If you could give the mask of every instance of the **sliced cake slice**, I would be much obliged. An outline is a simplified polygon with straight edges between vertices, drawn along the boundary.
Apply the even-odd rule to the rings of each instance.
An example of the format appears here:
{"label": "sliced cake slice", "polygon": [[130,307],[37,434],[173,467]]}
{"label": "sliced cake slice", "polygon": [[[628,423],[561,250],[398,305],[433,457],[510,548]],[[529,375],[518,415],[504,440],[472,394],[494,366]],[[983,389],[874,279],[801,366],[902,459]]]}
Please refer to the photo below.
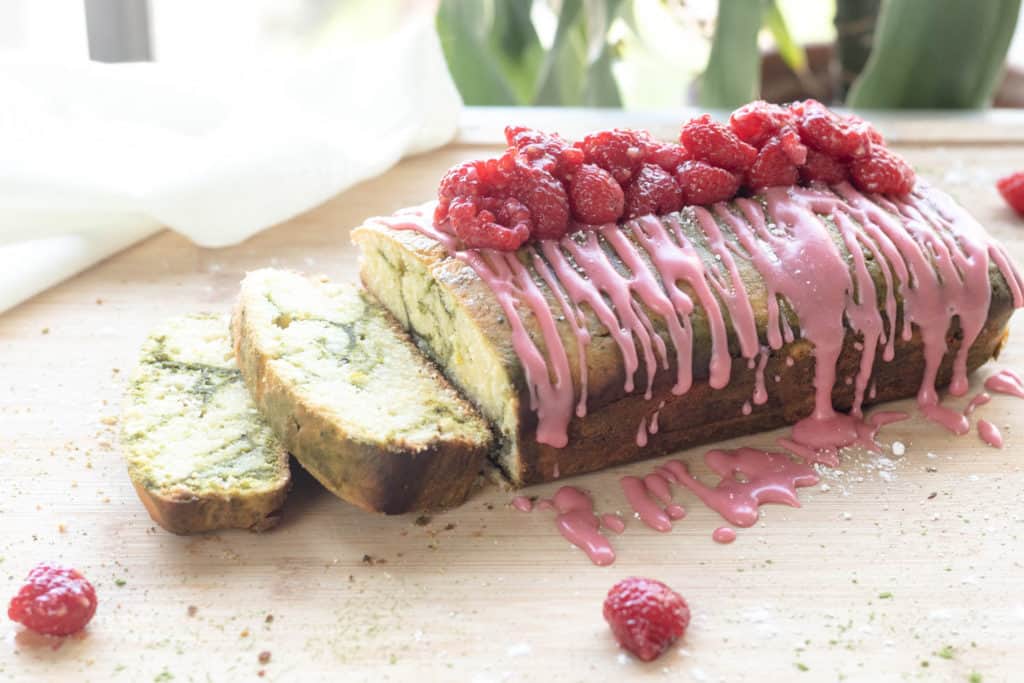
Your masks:
{"label": "sliced cake slice", "polygon": [[231,528],[265,530],[275,525],[291,483],[288,455],[252,401],[233,358],[226,315],[195,315],[170,319],[152,332],[143,346],[140,362],[130,382],[123,411],[121,441],[130,476],[137,493],[154,520],[169,531],[181,534]]}
{"label": "sliced cake slice", "polygon": [[421,353],[394,319],[355,286],[316,281],[292,272],[266,269],[250,273],[243,280],[231,327],[239,367],[259,409],[297,460],[332,493],[364,509],[395,514],[417,509],[453,506],[463,501],[470,492],[486,460],[493,439],[488,425]]}

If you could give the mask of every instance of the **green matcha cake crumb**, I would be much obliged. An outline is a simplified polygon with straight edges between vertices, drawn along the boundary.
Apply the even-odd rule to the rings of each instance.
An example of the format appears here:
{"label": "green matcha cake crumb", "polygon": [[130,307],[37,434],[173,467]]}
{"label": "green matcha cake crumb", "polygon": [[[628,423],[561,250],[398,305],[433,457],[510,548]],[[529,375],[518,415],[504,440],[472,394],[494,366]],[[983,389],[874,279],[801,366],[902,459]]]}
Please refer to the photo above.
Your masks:
{"label": "green matcha cake crumb", "polygon": [[386,311],[355,286],[308,279],[296,273],[267,269],[249,273],[243,282],[232,323],[232,333],[241,371],[258,407],[286,447],[307,470],[336,495],[365,509],[393,513],[458,504],[466,497],[477,479],[493,437],[487,424],[430,363]]}
{"label": "green matcha cake crumb", "polygon": [[128,387],[121,423],[121,444],[131,480],[154,520],[176,534],[228,528],[267,529],[276,523],[290,484],[288,456],[251,399],[233,358],[226,316],[194,315],[168,320],[152,332],[143,345],[140,361]]}

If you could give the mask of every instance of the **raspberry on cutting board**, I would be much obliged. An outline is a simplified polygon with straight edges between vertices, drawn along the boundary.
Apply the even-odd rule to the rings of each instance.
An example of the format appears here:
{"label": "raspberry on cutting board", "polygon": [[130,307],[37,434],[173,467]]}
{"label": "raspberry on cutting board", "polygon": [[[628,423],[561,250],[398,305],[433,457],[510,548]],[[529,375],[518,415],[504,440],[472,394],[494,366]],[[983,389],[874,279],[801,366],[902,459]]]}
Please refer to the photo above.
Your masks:
{"label": "raspberry on cutting board", "polygon": [[94,615],[97,605],[96,593],[90,582],[76,569],[56,564],[41,563],[30,571],[25,583],[15,597],[11,599],[8,611],[9,618],[40,634],[63,636],[75,633],[83,629]]}
{"label": "raspberry on cutting board", "polygon": [[1016,172],[997,180],[997,189],[1009,205],[1017,212],[1024,215],[1024,172]]}
{"label": "raspberry on cutting board", "polygon": [[690,620],[690,611],[684,598],[660,581],[639,577],[630,577],[620,581],[611,588],[604,602],[603,615],[621,646],[644,661],[651,661],[659,656],[684,634]]}

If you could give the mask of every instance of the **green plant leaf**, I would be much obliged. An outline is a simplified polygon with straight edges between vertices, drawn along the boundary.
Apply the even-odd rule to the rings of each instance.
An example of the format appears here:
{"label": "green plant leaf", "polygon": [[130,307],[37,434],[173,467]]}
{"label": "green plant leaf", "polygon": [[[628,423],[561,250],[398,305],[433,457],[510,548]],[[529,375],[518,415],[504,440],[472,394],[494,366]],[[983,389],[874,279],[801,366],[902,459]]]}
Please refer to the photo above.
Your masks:
{"label": "green plant leaf", "polygon": [[585,77],[582,97],[584,106],[599,107],[621,107],[622,103],[621,94],[612,69],[615,58],[615,47],[608,42],[608,29],[619,13],[622,4],[621,0],[602,0],[604,4],[604,22],[587,30],[593,32],[588,41],[591,46],[598,45],[598,57],[590,64]]}
{"label": "green plant leaf", "polygon": [[491,48],[509,84],[515,92],[517,101],[524,104],[531,101],[537,84],[538,73],[544,59],[544,51],[531,19],[532,0],[498,0],[494,4],[494,21],[491,33]]}
{"label": "green plant leaf", "polygon": [[806,73],[808,62],[806,52],[803,47],[793,39],[784,16],[775,0],[766,0],[763,19],[765,27],[770,31],[780,55],[785,64],[796,73]]}
{"label": "green plant leaf", "polygon": [[555,36],[542,67],[537,91],[533,104],[550,106],[567,105],[577,105],[581,103],[582,82],[586,64],[586,47],[581,18],[582,0],[564,0],[559,15]]}
{"label": "green plant leaf", "polygon": [[757,39],[762,19],[762,0],[719,0],[718,14],[708,63],[701,81],[699,101],[703,107],[731,109],[757,98],[759,92],[760,72],[760,56]]}
{"label": "green plant leaf", "polygon": [[988,0],[973,2],[958,0],[888,0],[882,4],[871,55],[861,75],[853,85],[847,103],[857,108],[975,108],[987,105],[998,82],[1019,13],[1021,0]]}
{"label": "green plant leaf", "polygon": [[490,50],[491,18],[494,0],[482,1],[441,0],[436,17],[437,30],[449,69],[465,103],[471,105],[512,105],[520,103],[514,88],[503,72],[501,64]]}
{"label": "green plant leaf", "polygon": [[584,105],[594,107],[620,107],[622,103],[620,92],[611,67],[613,61],[611,48],[606,45],[598,58],[588,70],[582,96]]}

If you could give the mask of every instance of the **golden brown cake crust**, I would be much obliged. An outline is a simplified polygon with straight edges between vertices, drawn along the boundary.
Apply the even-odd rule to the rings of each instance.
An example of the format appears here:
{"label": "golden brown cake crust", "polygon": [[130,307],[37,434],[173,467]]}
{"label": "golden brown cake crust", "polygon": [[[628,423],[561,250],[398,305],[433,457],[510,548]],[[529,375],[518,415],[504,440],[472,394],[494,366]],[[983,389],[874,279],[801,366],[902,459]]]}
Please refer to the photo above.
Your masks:
{"label": "golden brown cake crust", "polygon": [[[283,506],[291,486],[290,478],[284,487],[259,493],[249,493],[245,495],[209,493],[198,495],[188,491],[170,492],[147,489],[138,482],[132,483],[141,501],[153,520],[166,530],[183,535],[225,529],[246,529],[257,532],[266,531],[277,525],[280,520]],[[282,467],[288,468],[288,454],[282,450],[280,456]]]}

